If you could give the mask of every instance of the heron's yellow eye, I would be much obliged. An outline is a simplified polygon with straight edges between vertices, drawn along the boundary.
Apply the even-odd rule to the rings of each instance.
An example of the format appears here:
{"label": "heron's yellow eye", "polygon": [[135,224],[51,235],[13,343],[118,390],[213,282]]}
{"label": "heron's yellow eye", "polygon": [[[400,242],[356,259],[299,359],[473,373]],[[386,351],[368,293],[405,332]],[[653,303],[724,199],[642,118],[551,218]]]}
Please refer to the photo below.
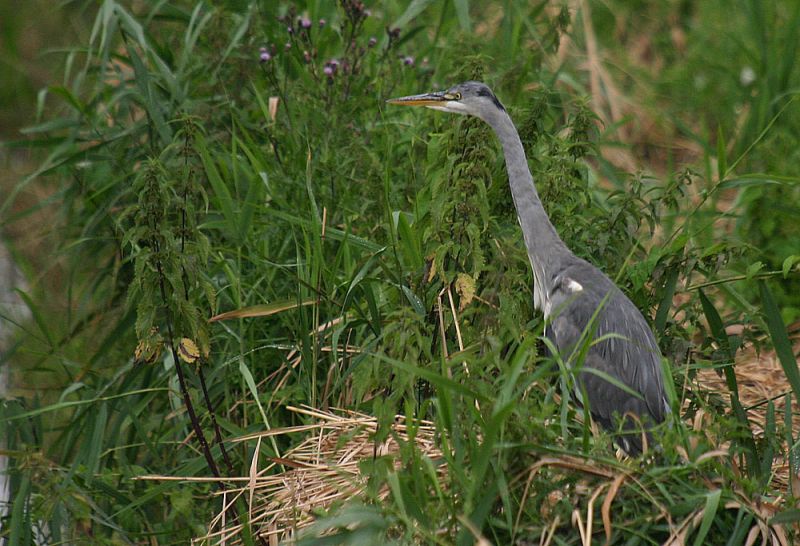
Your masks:
{"label": "heron's yellow eye", "polygon": [[455,100],[461,100],[462,98],[462,96],[460,92],[456,92],[454,95]]}

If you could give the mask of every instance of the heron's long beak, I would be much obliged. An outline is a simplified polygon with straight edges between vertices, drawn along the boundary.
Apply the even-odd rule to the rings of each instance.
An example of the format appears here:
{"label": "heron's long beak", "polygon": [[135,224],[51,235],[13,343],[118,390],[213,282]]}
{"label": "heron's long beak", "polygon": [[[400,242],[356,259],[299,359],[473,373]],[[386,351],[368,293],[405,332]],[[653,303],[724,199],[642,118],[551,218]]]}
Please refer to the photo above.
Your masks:
{"label": "heron's long beak", "polygon": [[390,104],[413,106],[434,106],[441,105],[448,102],[448,100],[443,92],[434,92],[432,93],[428,93],[389,99],[386,102]]}

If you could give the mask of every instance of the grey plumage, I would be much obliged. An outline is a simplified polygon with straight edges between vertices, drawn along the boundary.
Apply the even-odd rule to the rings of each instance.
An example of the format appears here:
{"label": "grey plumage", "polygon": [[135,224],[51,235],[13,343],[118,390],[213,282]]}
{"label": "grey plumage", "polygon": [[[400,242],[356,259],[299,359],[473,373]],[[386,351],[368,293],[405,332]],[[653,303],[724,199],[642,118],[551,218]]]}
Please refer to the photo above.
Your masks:
{"label": "grey plumage", "polygon": [[[586,261],[575,256],[562,241],[549,219],[538,196],[517,130],[501,103],[485,84],[478,82],[464,82],[445,91],[392,99],[389,103],[427,107],[448,112],[477,116],[491,126],[503,146],[510,187],[531,265],[534,279],[534,306],[543,311],[546,321],[545,334],[558,349],[561,357],[575,365],[570,355],[580,348],[581,337],[597,310],[593,339],[613,334],[590,346],[578,376],[578,385],[587,396],[592,417],[606,428],[614,430],[621,426],[627,433],[620,436],[617,442],[630,454],[642,452],[643,444],[641,430],[663,421],[669,412],[661,371],[661,357],[653,333],[641,313],[605,274]],[[636,396],[601,377],[603,373],[628,387]]]}

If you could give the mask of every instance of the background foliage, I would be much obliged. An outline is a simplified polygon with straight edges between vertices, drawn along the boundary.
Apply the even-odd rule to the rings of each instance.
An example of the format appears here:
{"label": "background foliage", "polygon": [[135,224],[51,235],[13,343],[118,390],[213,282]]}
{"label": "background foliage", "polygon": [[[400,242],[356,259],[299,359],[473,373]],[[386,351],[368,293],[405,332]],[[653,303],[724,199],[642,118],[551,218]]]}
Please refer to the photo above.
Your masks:
{"label": "background foliage", "polygon": [[[34,288],[23,295],[34,316],[11,354],[13,391],[2,407],[13,500],[1,525],[8,543],[182,543],[203,533],[218,504],[210,486],[136,480],[143,475],[196,476],[246,474],[253,447],[214,440],[300,422],[286,405],[356,408],[389,423],[396,413],[432,418],[445,444],[446,484],[435,483],[410,446],[403,452],[403,472],[372,469],[371,480],[394,485],[387,503],[345,506],[330,527],[361,526],[352,541],[374,533],[402,543],[471,543],[479,533],[496,544],[537,540],[552,529],[559,543],[581,542],[570,523],[575,510],[592,512],[591,493],[603,477],[631,476],[616,493],[612,542],[665,542],[681,521],[694,543],[742,543],[757,523],[772,529],[796,521],[791,492],[772,472],[796,451],[791,392],[800,393],[800,377],[786,329],[799,315],[796,233],[800,227],[796,138],[800,116],[796,103],[799,6],[793,2],[545,2],[307,2],[68,3],[62,16],[76,27],[75,45],[52,54],[62,71],[34,96],[40,82],[29,78],[23,134],[8,137],[4,154],[34,149],[35,165],[5,186],[0,221],[13,236],[26,226],[44,238],[39,247],[15,246]],[[448,86],[469,78],[488,82],[516,119],[545,206],[566,243],[617,281],[653,322],[674,380],[676,417],[662,436],[664,448],[655,461],[617,461],[607,437],[582,424],[553,369],[539,358],[540,317],[533,312],[530,275],[499,149],[489,129],[475,120],[386,108],[385,98]],[[732,365],[739,351],[754,345],[777,354],[788,379],[779,402],[765,400],[757,427],[741,402]],[[585,457],[607,475],[536,467],[547,457]],[[723,398],[704,391],[695,375],[711,368],[724,374],[729,393]],[[209,316],[262,304],[269,316],[209,322]],[[17,60],[21,18],[8,17],[6,56]],[[281,456],[291,439],[262,444],[264,457]],[[187,414],[186,393],[198,414],[196,428]]]}

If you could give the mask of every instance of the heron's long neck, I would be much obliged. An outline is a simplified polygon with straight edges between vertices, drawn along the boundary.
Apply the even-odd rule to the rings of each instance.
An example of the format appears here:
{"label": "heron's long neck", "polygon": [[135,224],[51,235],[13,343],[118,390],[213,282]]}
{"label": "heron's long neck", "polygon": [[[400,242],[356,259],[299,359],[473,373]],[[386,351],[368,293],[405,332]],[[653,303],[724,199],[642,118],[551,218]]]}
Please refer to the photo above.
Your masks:
{"label": "heron's long neck", "polygon": [[[555,268],[559,268],[561,259],[570,253],[560,238],[546,213],[536,190],[519,135],[507,113],[498,109],[496,113],[485,120],[495,131],[503,147],[511,191],[530,261],[534,269],[535,274],[552,273]],[[546,274],[539,281],[546,283],[550,275]]]}

